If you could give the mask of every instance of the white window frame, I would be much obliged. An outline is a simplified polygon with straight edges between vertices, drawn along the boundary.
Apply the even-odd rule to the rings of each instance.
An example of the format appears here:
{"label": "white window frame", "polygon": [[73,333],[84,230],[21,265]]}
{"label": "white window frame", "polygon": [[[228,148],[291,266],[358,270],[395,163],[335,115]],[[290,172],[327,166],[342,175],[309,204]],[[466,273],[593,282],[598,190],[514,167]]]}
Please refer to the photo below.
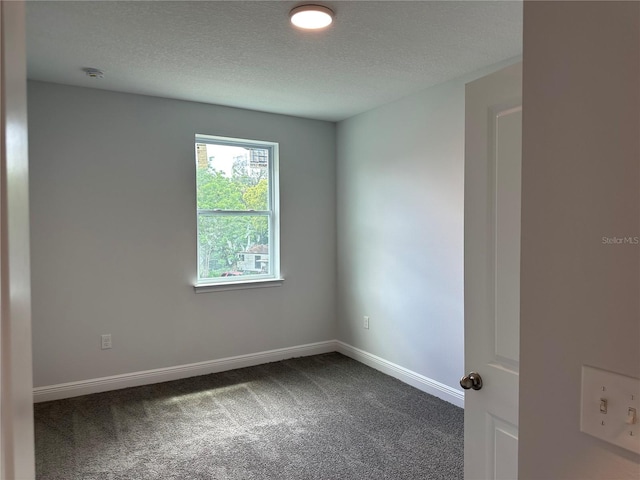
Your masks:
{"label": "white window frame", "polygon": [[[196,184],[196,280],[194,284],[195,293],[202,293],[214,291],[269,287],[282,285],[283,279],[280,270],[280,223],[279,186],[279,144],[275,142],[262,141],[200,134],[196,134],[194,148],[197,149],[197,144],[210,144],[265,149],[269,151],[268,178],[268,199],[269,209],[264,211],[246,210],[225,210],[221,209],[209,210],[201,210],[197,208],[197,182]],[[230,277],[200,278],[200,258],[199,233],[200,224],[199,219],[201,215],[212,216],[254,216],[260,214],[268,217],[269,227],[269,262],[271,270],[269,274],[247,275],[240,277]]]}

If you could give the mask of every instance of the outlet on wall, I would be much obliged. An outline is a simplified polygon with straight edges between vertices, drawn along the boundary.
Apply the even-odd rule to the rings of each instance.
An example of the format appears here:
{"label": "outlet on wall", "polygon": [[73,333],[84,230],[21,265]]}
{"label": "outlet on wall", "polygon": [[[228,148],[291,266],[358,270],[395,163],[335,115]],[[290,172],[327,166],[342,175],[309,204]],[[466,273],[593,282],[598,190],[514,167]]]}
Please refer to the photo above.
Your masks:
{"label": "outlet on wall", "polygon": [[101,349],[111,349],[112,347],[112,339],[111,334],[104,334],[102,335],[101,336]]}
{"label": "outlet on wall", "polygon": [[363,326],[365,329],[369,329],[369,316],[364,316],[363,319]]}

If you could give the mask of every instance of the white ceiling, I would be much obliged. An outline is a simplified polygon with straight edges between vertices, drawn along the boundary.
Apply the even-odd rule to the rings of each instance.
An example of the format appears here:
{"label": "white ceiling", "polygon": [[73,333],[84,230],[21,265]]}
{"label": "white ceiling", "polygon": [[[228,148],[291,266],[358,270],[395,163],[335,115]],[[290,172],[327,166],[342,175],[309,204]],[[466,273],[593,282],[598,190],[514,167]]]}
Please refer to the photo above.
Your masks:
{"label": "white ceiling", "polygon": [[[333,121],[341,120],[404,96],[491,64],[520,55],[522,50],[522,3],[518,1],[321,1],[336,12],[335,24],[323,32],[304,33],[289,26],[288,11],[303,2],[277,1],[27,1],[27,50],[29,79],[210,103]],[[83,74],[83,67],[95,67],[104,70],[104,79],[90,79]]]}

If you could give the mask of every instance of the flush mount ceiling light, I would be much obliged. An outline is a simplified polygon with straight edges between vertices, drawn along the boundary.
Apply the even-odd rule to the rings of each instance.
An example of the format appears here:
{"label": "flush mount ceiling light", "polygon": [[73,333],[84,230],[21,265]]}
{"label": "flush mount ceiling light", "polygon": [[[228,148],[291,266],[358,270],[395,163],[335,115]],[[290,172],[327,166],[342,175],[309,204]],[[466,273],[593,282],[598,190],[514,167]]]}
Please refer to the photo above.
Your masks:
{"label": "flush mount ceiling light", "polygon": [[295,8],[290,11],[290,19],[292,24],[299,28],[309,30],[316,30],[324,28],[328,26],[333,22],[334,12],[330,9],[320,5],[303,5]]}

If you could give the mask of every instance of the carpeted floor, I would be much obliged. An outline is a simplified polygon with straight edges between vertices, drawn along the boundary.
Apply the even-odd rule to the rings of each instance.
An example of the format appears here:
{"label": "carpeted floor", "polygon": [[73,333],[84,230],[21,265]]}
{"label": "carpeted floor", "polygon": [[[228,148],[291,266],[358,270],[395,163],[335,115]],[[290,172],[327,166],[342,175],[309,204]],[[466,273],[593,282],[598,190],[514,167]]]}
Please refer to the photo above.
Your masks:
{"label": "carpeted floor", "polygon": [[44,403],[35,404],[37,480],[145,480],[194,479],[275,480],[332,479],[361,480],[442,479],[463,479],[463,410],[337,353],[295,359],[182,380]]}

